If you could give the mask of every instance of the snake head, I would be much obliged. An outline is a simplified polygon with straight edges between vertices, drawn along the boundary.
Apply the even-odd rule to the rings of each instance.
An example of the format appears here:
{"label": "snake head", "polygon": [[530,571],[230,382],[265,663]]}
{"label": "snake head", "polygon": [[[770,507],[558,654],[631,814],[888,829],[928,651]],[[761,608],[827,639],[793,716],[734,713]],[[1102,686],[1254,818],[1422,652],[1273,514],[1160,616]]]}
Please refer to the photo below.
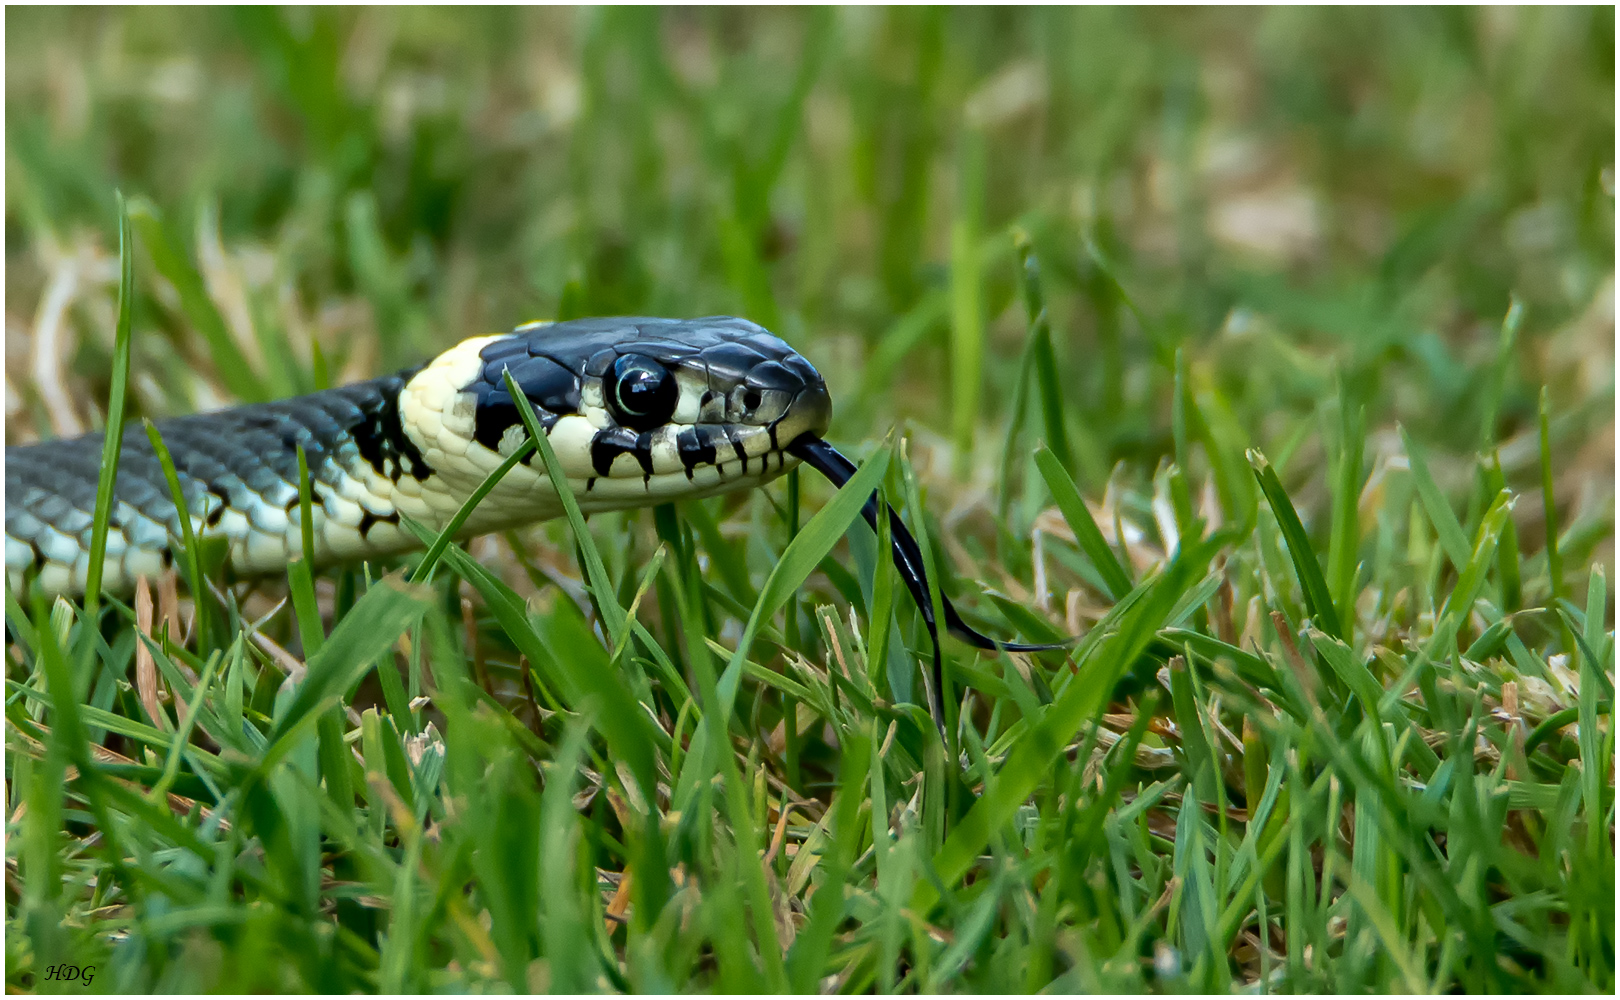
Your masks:
{"label": "snake head", "polygon": [[795,462],[786,446],[803,435],[824,435],[831,418],[831,401],[821,374],[786,343],[752,322],[730,317],[684,320],[626,317],[529,324],[510,334],[467,341],[438,358],[407,384],[402,412],[407,430],[422,449],[427,464],[448,478],[479,480],[522,444],[527,435],[503,378],[508,370],[534,409],[585,510],[617,509],[754,487],[779,475]]}

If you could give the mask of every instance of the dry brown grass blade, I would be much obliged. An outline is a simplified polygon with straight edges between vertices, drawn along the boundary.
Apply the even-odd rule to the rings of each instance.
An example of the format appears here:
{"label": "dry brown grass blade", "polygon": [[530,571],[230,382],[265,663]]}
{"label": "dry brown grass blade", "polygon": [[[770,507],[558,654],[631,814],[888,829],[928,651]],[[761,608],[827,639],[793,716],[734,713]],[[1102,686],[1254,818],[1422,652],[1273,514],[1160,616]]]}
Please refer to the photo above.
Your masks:
{"label": "dry brown grass blade", "polygon": [[607,932],[610,936],[615,930],[617,925],[627,922],[627,913],[631,900],[631,888],[633,881],[633,871],[628,867],[622,872],[617,886],[605,910],[604,917]]}
{"label": "dry brown grass blade", "polygon": [[[7,734],[13,741],[10,746],[36,760],[43,760],[48,749],[40,741],[16,728],[7,720]],[[97,744],[90,744],[90,751],[98,763],[139,766],[139,762]],[[180,816],[189,815],[194,807],[198,806],[195,800],[171,792],[166,795],[171,811]],[[147,791],[137,781],[121,778],[113,778],[121,783],[141,792]],[[70,765],[65,772],[66,780],[71,781],[78,777],[77,767]],[[47,737],[51,731],[50,726],[34,721],[33,726]],[[212,811],[203,805],[200,809],[200,815],[205,822],[211,817]],[[230,830],[230,821],[221,819],[221,829]],[[12,819],[18,818],[24,813],[20,810]]]}
{"label": "dry brown grass blade", "polygon": [[[181,646],[186,645],[188,638],[183,628],[180,599],[178,593],[178,571],[171,566],[160,579],[157,600],[158,620],[166,623],[169,641]],[[180,668],[191,682],[195,683],[196,677],[189,667],[182,663]]]}
{"label": "dry brown grass blade", "polygon": [[[154,658],[147,644],[138,641],[135,646],[136,684],[139,698],[152,723],[160,729],[167,731],[171,728],[169,719],[161,704],[161,689]],[[137,578],[135,598],[136,624],[141,635],[148,639],[153,639],[153,623],[154,605],[149,579],[143,575]]]}
{"label": "dry brown grass blade", "polygon": [[768,868],[781,850],[784,843],[789,819],[794,810],[790,807],[780,812],[769,848],[763,856],[763,862]]}
{"label": "dry brown grass blade", "polygon": [[1270,615],[1278,636],[1287,654],[1287,662],[1296,675],[1306,695],[1314,707],[1318,704],[1317,677],[1303,658],[1285,616],[1281,612],[1273,610]]}
{"label": "dry brown grass blade", "polygon": [[72,437],[84,433],[84,427],[74,402],[74,394],[64,379],[64,362],[74,349],[75,327],[66,319],[70,306],[78,294],[83,263],[80,255],[59,255],[52,268],[51,280],[37,310],[33,340],[33,375],[36,388],[45,407],[53,430],[58,437]]}

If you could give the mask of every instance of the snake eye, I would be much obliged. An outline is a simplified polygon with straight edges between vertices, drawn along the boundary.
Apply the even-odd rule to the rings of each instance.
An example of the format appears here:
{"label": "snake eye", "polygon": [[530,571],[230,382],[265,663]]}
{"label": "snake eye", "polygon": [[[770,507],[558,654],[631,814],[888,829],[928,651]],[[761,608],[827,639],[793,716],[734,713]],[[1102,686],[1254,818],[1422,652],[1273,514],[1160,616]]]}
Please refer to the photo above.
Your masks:
{"label": "snake eye", "polygon": [[664,424],[672,417],[679,397],[679,388],[671,373],[655,360],[641,355],[625,355],[618,358],[613,366],[608,398],[610,406],[621,425],[640,431],[651,430]]}

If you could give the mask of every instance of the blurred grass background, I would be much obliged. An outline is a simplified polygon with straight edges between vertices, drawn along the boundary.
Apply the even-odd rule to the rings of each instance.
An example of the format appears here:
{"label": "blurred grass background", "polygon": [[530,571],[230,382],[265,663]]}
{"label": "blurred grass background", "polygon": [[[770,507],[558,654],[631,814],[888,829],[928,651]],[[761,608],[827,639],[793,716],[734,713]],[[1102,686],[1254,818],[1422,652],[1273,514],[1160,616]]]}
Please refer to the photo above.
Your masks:
{"label": "blurred grass background", "polygon": [[[1041,557],[1021,541],[1056,524],[1029,453],[1035,436],[1056,442],[1083,494],[1120,516],[1138,574],[1175,545],[1175,461],[1205,517],[1257,509],[1249,471],[1217,460],[1256,446],[1271,458],[1314,540],[1328,537],[1337,457],[1364,412],[1363,572],[1340,553],[1334,593],[1365,616],[1432,622],[1443,566],[1414,494],[1404,427],[1472,538],[1500,484],[1510,488],[1523,577],[1492,592],[1504,612],[1578,595],[1590,564],[1613,570],[1614,396],[1614,9],[846,9],[7,9],[6,442],[15,444],[99,427],[110,378],[118,269],[113,191],[131,196],[138,241],[132,412],[153,417],[300,392],[413,364],[463,338],[542,316],[744,314],[778,332],[819,366],[835,395],[834,441],[866,455],[891,426],[906,421],[928,506],[952,538],[952,560],[1073,625],[1100,616],[1092,596],[1052,609]],[[1038,433],[1024,426],[1020,374],[1030,322],[1017,238],[1038,257],[1062,408]],[[1295,988],[1391,983],[1389,965],[1286,981]],[[1554,513],[1545,517],[1538,409],[1545,386]],[[1096,588],[1084,561],[1049,540],[1064,579]],[[758,503],[728,501],[729,531],[762,523]],[[1264,596],[1298,617],[1255,568],[1237,599]],[[1542,555],[1549,523],[1561,530],[1562,572]],[[1392,564],[1432,592],[1396,596]],[[1598,638],[1613,622],[1600,586],[1595,624]],[[1288,576],[1272,533],[1267,570]],[[1523,309],[1509,338],[1503,323],[1515,298]],[[1258,977],[1266,958],[1236,960]]]}
{"label": "blurred grass background", "polygon": [[[884,10],[801,11],[421,10],[15,11],[7,19],[7,409],[15,442],[55,425],[26,373],[41,370],[37,327],[55,317],[50,283],[80,262],[54,344],[71,411],[87,427],[108,375],[112,189],[151,199],[180,252],[194,255],[236,341],[272,395],[303,388],[314,344],[345,378],[411,364],[459,339],[533,318],[615,313],[748,315],[780,333],[819,365],[837,392],[839,437],[858,441],[907,416],[983,460],[1000,438],[1025,327],[1008,227],[1024,226],[1041,257],[1082,486],[1099,487],[1119,459],[1148,472],[1169,451],[1173,353],[1184,349],[1195,377],[1258,443],[1272,444],[1316,412],[1337,367],[1379,427],[1400,420],[1443,454],[1468,455],[1488,420],[1507,441],[1532,427],[1539,386],[1553,389],[1560,453],[1592,453],[1564,467],[1559,502],[1604,509],[1612,464],[1613,34],[1607,9],[1370,11]],[[214,359],[162,281],[145,280],[138,309],[137,405],[154,415],[220,403],[211,386],[175,374],[209,370]],[[1499,394],[1487,391],[1510,293],[1528,310]],[[1527,447],[1505,453],[1510,481],[1532,472]]]}

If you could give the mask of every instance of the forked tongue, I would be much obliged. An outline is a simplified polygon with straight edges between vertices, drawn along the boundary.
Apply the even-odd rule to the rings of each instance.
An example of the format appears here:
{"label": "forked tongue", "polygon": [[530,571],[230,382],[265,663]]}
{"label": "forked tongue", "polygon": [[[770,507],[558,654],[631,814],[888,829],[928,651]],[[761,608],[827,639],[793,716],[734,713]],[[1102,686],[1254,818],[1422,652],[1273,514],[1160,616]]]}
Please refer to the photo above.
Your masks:
{"label": "forked tongue", "polygon": [[[938,629],[930,596],[924,561],[919,545],[892,506],[883,503],[888,512],[894,564],[918,607],[932,642],[933,653],[931,682],[928,686],[929,708],[944,738],[945,728],[942,695],[942,658]],[[855,473],[856,465],[823,440],[807,433],[790,444],[786,451],[823,475],[836,487],[842,487]],[[1060,649],[1072,644],[1073,640],[1057,643],[1038,644],[1000,641],[980,633],[963,620],[948,597],[941,591],[940,598],[947,629],[963,641],[979,649],[1030,652]],[[863,505],[862,514],[874,531],[878,530],[879,498],[875,491]]]}

